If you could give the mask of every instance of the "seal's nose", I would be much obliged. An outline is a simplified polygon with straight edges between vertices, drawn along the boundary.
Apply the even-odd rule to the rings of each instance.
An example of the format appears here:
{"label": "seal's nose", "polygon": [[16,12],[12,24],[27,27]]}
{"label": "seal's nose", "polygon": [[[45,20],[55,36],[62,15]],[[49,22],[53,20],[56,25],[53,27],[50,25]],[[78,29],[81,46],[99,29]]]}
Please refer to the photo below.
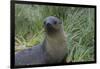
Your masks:
{"label": "seal's nose", "polygon": [[46,23],[46,26],[49,27],[52,25],[50,23]]}
{"label": "seal's nose", "polygon": [[50,28],[51,27],[52,27],[51,23],[47,22],[46,25],[46,27]]}

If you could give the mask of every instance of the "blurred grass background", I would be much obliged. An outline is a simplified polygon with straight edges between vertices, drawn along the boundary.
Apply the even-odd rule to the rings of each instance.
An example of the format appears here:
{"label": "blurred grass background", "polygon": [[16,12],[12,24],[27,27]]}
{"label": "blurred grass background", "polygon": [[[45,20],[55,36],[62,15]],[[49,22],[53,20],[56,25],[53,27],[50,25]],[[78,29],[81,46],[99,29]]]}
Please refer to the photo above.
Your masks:
{"label": "blurred grass background", "polygon": [[74,7],[55,6],[43,5],[32,5],[20,4],[16,4],[15,7],[15,50],[16,52],[24,49],[29,48],[33,46],[38,44],[44,40],[44,36],[43,21],[46,17],[51,16],[56,16],[60,18],[63,22],[64,26],[64,29],[67,35],[67,42],[68,52],[69,50],[68,55],[66,58],[66,59],[68,62],[72,62],[89,61],[94,61],[94,8],[90,8]]}

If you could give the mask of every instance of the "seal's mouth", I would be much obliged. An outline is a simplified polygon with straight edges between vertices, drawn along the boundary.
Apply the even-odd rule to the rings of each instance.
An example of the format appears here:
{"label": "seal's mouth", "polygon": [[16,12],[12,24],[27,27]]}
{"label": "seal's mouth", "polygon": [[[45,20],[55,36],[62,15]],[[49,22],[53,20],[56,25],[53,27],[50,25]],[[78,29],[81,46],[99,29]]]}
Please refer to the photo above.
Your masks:
{"label": "seal's mouth", "polygon": [[47,24],[45,28],[47,33],[50,34],[52,34],[56,32],[57,31],[51,24]]}

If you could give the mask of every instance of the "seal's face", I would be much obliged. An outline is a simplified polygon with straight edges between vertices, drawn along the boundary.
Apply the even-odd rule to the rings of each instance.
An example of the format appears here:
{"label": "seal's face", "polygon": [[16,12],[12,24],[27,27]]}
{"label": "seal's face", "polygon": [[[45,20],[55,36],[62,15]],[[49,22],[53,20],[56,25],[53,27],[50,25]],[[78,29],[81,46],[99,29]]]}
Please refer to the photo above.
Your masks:
{"label": "seal's face", "polygon": [[58,32],[61,28],[61,26],[62,22],[57,18],[53,16],[51,16],[47,17],[44,21],[44,24],[45,30],[47,33],[52,34]]}

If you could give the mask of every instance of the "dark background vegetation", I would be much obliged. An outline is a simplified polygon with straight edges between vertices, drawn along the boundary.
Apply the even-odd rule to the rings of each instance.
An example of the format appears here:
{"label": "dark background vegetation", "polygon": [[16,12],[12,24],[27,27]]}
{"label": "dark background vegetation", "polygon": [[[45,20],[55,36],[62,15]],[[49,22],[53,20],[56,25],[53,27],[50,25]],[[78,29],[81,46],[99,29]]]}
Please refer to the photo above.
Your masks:
{"label": "dark background vegetation", "polygon": [[68,57],[66,57],[66,60],[70,62],[70,61],[72,62],[89,61],[94,61],[94,8],[90,8],[74,7],[55,6],[43,5],[32,5],[20,4],[16,4],[15,7],[15,46],[16,44],[15,49],[16,52],[24,49],[29,48],[40,43],[44,40],[44,33],[43,22],[44,18],[48,17],[49,16],[56,16],[62,20],[64,25],[64,29],[66,33],[67,37],[67,45],[69,53],[68,52]]}

